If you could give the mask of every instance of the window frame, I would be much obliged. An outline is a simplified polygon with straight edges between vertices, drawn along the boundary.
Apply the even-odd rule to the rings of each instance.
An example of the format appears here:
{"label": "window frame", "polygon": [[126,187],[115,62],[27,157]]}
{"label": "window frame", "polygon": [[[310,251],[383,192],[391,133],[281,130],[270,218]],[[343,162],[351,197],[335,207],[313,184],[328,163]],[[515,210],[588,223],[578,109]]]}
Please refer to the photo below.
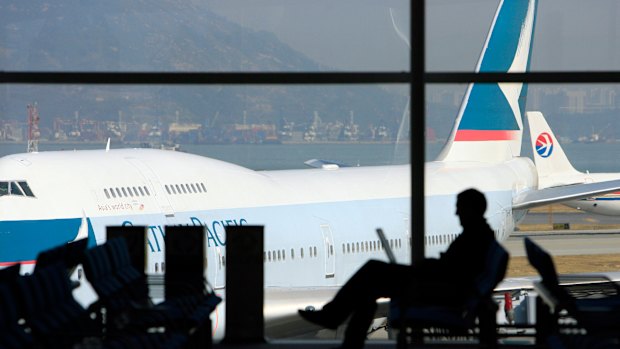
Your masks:
{"label": "window frame", "polygon": [[67,71],[47,72],[25,71],[0,71],[0,84],[91,84],[108,85],[115,84],[140,85],[240,85],[343,84],[409,84],[411,91],[410,115],[418,117],[412,117],[410,125],[411,131],[410,153],[411,157],[411,207],[417,207],[411,213],[411,235],[412,263],[424,258],[424,174],[425,152],[424,136],[425,124],[425,90],[427,84],[453,84],[479,82],[565,83],[620,83],[620,71],[583,71],[504,73],[427,72],[425,66],[425,6],[426,0],[410,2],[410,36],[411,40],[410,71],[406,72],[206,72],[73,72]]}

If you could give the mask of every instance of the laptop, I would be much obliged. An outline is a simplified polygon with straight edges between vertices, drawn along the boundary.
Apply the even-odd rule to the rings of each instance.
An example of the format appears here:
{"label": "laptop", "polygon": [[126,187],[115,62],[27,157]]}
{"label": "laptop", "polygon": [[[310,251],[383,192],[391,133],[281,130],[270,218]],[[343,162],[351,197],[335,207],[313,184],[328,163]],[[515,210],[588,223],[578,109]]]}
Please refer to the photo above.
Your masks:
{"label": "laptop", "polygon": [[382,229],[377,227],[376,231],[380,241],[383,246],[390,263],[397,263],[396,260],[395,256],[385,235]]}

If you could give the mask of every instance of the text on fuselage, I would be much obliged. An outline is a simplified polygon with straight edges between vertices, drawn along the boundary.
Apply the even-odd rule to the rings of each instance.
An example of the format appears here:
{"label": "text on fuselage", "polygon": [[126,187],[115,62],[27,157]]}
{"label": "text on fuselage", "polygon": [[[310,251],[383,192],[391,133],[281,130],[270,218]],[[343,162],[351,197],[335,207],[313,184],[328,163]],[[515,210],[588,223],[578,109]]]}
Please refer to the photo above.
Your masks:
{"label": "text on fuselage", "polygon": [[[204,226],[207,239],[207,246],[209,247],[213,246],[217,247],[226,245],[225,232],[225,228],[228,226],[238,226],[247,225],[247,220],[244,218],[236,219],[214,220],[210,222],[204,222],[196,217],[190,217],[190,222],[186,224],[175,224],[178,226]],[[163,225],[147,225],[147,242],[151,253],[152,252],[161,252],[164,243],[165,229]],[[132,226],[135,224],[131,221],[125,221],[121,224],[124,226]]]}

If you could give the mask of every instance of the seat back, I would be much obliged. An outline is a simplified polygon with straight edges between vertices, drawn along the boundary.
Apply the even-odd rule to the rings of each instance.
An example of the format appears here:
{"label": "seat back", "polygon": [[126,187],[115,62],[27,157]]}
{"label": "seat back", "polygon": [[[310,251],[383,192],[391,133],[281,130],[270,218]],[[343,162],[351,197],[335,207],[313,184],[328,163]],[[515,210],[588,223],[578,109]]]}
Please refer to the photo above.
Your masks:
{"label": "seat back", "polygon": [[565,308],[574,309],[574,299],[559,284],[559,278],[552,259],[551,255],[530,239],[526,237],[524,240],[525,249],[529,263],[535,268],[541,277],[542,284],[550,291],[552,296]]}
{"label": "seat back", "polygon": [[64,262],[59,262],[47,266],[30,275],[21,276],[18,280],[19,293],[18,297],[24,311],[25,325],[29,327],[34,338],[38,341],[44,343],[53,343],[52,347],[70,348],[85,335],[100,335],[99,327],[90,316],[90,312],[77,302],[73,296],[72,284]]}
{"label": "seat back", "polygon": [[2,334],[2,331],[13,324],[17,324],[19,319],[17,305],[14,299],[14,296],[12,295],[8,286],[0,282],[0,334]]}
{"label": "seat back", "polygon": [[122,285],[118,279],[114,276],[112,263],[110,259],[107,246],[105,244],[96,246],[85,251],[83,263],[84,271],[86,277],[99,297],[99,301],[104,304],[112,300],[119,295]]}
{"label": "seat back", "polygon": [[9,282],[13,282],[19,277],[20,273],[21,263],[17,263],[10,266],[0,269],[0,283]]}
{"label": "seat back", "polygon": [[60,262],[64,264],[69,269],[71,269],[78,265],[81,261],[83,254],[87,247],[88,239],[85,238],[77,241],[64,244],[41,252],[37,256],[35,268],[35,272],[50,265]]}
{"label": "seat back", "polygon": [[541,277],[543,284],[548,287],[552,287],[559,284],[559,279],[552,258],[546,251],[536,244],[529,238],[525,237],[524,241],[525,249],[529,263],[535,268]]}
{"label": "seat back", "polygon": [[[12,325],[12,321],[16,325],[19,318],[18,302],[15,301],[14,291],[18,290],[16,281],[19,276],[19,264],[16,264],[17,268],[13,266],[7,273],[2,273],[2,277],[0,277],[0,331],[7,326]],[[6,268],[0,271],[8,269]],[[17,274],[14,274],[16,270]]]}
{"label": "seat back", "polygon": [[133,264],[127,245],[125,237],[116,237],[107,241],[105,245],[112,268],[112,276],[120,281],[128,297],[136,301],[150,303],[149,291],[145,273],[136,269]]}
{"label": "seat back", "polygon": [[18,302],[16,301],[17,297],[12,289],[2,281],[0,281],[0,348],[32,348],[34,341],[31,334],[22,326],[19,323],[21,317],[18,310]]}

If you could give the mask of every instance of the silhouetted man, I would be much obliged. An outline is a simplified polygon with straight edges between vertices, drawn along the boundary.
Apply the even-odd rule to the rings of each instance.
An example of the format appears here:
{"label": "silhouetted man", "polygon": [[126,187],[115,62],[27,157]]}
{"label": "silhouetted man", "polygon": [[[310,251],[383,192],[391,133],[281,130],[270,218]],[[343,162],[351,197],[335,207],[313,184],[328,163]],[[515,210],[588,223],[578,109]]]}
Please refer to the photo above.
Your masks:
{"label": "silhouetted man", "polygon": [[326,328],[335,329],[351,316],[342,347],[350,349],[363,347],[367,332],[377,307],[376,300],[382,297],[394,298],[404,296],[427,304],[460,305],[469,295],[463,291],[473,289],[473,284],[477,276],[484,270],[487,252],[496,237],[483,216],[486,209],[486,199],[482,193],[474,189],[468,189],[457,195],[456,213],[464,230],[438,259],[426,259],[415,266],[385,263],[381,261],[371,260],[355,273],[339,291],[331,302],[327,303],[322,310],[316,311],[299,310],[299,314],[305,319]]}

